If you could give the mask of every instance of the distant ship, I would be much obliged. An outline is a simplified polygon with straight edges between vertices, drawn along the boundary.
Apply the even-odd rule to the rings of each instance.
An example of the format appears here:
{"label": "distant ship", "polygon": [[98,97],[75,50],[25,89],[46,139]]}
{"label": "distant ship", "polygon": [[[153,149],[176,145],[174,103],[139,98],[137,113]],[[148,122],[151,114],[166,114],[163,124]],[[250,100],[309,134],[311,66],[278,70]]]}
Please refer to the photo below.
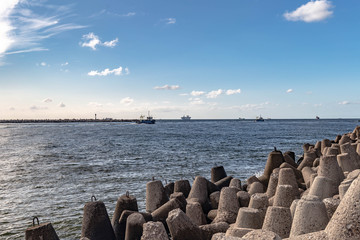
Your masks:
{"label": "distant ship", "polygon": [[181,117],[181,120],[186,121],[190,121],[191,119],[192,118],[188,115],[185,116],[185,115]]}
{"label": "distant ship", "polygon": [[145,120],[145,116],[143,115],[140,116],[140,120],[136,123],[143,124],[155,124],[155,119],[153,119],[153,118],[150,114],[150,112],[148,112],[148,118],[147,116]]}
{"label": "distant ship", "polygon": [[264,122],[264,120],[261,115],[256,117],[255,122]]}
{"label": "distant ship", "polygon": [[320,119],[319,116],[316,116],[316,119],[319,120]]}

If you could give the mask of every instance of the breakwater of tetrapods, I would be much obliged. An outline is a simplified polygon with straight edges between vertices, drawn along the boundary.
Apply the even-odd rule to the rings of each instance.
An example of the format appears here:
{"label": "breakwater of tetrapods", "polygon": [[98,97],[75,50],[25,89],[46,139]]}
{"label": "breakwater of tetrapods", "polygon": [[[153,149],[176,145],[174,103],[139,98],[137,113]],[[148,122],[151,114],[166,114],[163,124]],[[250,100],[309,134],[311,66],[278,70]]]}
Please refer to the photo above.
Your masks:
{"label": "breakwater of tetrapods", "polygon": [[[241,239],[360,239],[360,127],[356,127],[352,132],[336,136],[334,140],[324,139],[314,143],[303,144],[303,156],[297,160],[293,151],[283,152],[275,148],[269,154],[262,176],[250,176],[244,184],[238,179],[228,176],[223,166],[216,166],[211,169],[211,180],[198,175],[192,183],[181,179],[164,185],[160,180],[154,179],[146,184],[146,211],[139,213],[136,197],[127,192],[119,197],[111,221],[104,203],[93,196],[89,202],[85,203],[83,211],[81,240],[97,240],[104,239],[114,240],[127,239],[183,239],[226,239],[232,240]],[[26,239],[59,239],[50,222],[41,224],[34,217],[32,226],[26,230]]]}

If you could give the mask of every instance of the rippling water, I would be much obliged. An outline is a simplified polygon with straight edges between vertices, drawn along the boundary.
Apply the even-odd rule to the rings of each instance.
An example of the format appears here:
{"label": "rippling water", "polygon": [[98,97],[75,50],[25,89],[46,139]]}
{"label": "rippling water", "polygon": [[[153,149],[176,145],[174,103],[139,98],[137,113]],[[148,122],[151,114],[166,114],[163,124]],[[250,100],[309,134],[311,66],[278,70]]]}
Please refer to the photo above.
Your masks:
{"label": "rippling water", "polygon": [[336,135],[352,131],[358,122],[354,120],[275,120],[255,123],[251,121],[223,120],[219,121],[159,121],[154,125],[142,125],[127,123],[75,123],[53,124],[0,124],[0,239],[23,239],[25,229],[31,225],[33,216],[38,216],[41,222],[51,222],[61,239],[79,239],[81,234],[81,224],[84,204],[94,195],[105,204],[111,218],[118,197],[127,191],[136,196],[141,210],[145,209],[145,195],[146,183],[153,177],[167,182],[187,178],[191,183],[194,176],[199,175],[210,178],[210,169],[216,165],[223,165],[228,174],[243,180],[257,172],[263,170],[268,154],[275,147],[284,152],[290,150],[295,152],[299,157],[302,153],[302,145],[307,142],[313,143],[324,138],[334,139]]}

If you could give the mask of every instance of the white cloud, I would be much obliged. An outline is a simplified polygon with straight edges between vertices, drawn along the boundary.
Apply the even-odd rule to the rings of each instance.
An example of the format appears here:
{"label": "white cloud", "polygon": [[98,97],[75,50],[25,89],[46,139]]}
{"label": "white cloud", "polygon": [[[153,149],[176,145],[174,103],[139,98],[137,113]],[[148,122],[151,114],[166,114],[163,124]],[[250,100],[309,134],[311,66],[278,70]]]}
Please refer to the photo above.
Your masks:
{"label": "white cloud", "polygon": [[135,100],[129,97],[127,97],[122,99],[121,99],[120,103],[127,105],[129,105],[133,103],[134,101]]}
{"label": "white cloud", "polygon": [[41,66],[45,67],[46,66],[48,65],[44,62],[41,62],[40,65]]}
{"label": "white cloud", "polygon": [[347,105],[351,103],[348,101],[341,101],[343,102],[339,102],[338,104],[343,105]]}
{"label": "white cloud", "polygon": [[61,104],[60,102],[58,106],[62,108],[66,107],[66,106],[62,101]]}
{"label": "white cloud", "polygon": [[30,110],[35,110],[33,111],[40,110],[45,110],[48,108],[46,107],[39,107],[34,105],[30,107]]}
{"label": "white cloud", "polygon": [[266,106],[270,104],[269,102],[262,102],[264,103],[254,104],[246,104],[238,106],[231,107],[231,109],[235,109],[243,111],[250,111],[264,109],[265,107]]}
{"label": "white cloud", "polygon": [[110,41],[107,41],[102,44],[107,47],[115,47],[118,42],[118,38],[115,39]]}
{"label": "white cloud", "polygon": [[82,36],[83,42],[80,42],[81,46],[84,47],[88,47],[92,49],[92,50],[96,50],[97,46],[98,45],[108,47],[114,47],[117,45],[118,39],[118,38],[115,39],[110,41],[102,42],[98,36],[91,32]]}
{"label": "white cloud", "polygon": [[176,90],[180,88],[180,86],[178,85],[165,85],[163,86],[158,86],[154,87],[154,89],[159,90]]}
{"label": "white cloud", "polygon": [[355,102],[347,101],[343,101],[338,103],[340,105],[345,105],[356,104],[360,104],[360,102]]}
{"label": "white cloud", "polygon": [[96,50],[96,46],[102,42],[100,41],[98,36],[97,36],[93,33],[88,33],[90,34],[83,35],[83,38],[84,42],[80,45],[83,47],[89,47],[94,50]]}
{"label": "white cloud", "polygon": [[137,14],[134,12],[128,12],[130,13],[124,14],[121,16],[128,17],[134,16]]}
{"label": "white cloud", "polygon": [[47,98],[42,101],[45,103],[51,103],[53,100],[49,98]]}
{"label": "white cloud", "polygon": [[125,69],[125,74],[128,75],[130,74],[130,72],[128,68],[126,66],[125,68],[124,71]]}
{"label": "white cloud", "polygon": [[206,103],[201,99],[199,98],[189,98],[190,104],[193,105],[202,105]]}
{"label": "white cloud", "polygon": [[226,95],[240,94],[241,93],[241,89],[233,89],[235,90],[230,89],[226,91]]}
{"label": "white cloud", "polygon": [[215,90],[210,92],[205,96],[208,98],[216,98],[224,92],[222,89],[217,89],[219,90]]}
{"label": "white cloud", "polygon": [[175,24],[176,23],[176,19],[174,18],[167,18],[166,20],[166,24]]}
{"label": "white cloud", "polygon": [[205,94],[205,92],[203,91],[192,91],[190,94],[193,96],[201,96]]}
{"label": "white cloud", "polygon": [[63,63],[62,62],[61,66],[66,66],[70,64],[67,62]]}
{"label": "white cloud", "polygon": [[293,91],[293,89],[289,89],[285,92],[288,93],[292,93]]}
{"label": "white cloud", "polygon": [[330,9],[334,8],[330,1],[326,0],[317,0],[315,1],[311,1],[301,6],[295,10],[291,12],[288,12],[284,13],[284,17],[289,21],[294,21],[315,22],[324,20],[327,18],[331,17],[333,13]]}
{"label": "white cloud", "polygon": [[[122,71],[123,73],[123,68],[121,66],[118,68],[116,68],[112,70],[108,69],[108,68],[102,71],[93,70],[88,73],[89,76],[105,76],[113,74],[114,75],[119,76],[123,74]],[[127,72],[126,70],[125,73]]]}
{"label": "white cloud", "polygon": [[[65,31],[82,28],[84,28],[84,26],[71,23],[63,23],[63,19],[67,17],[71,11],[70,7],[46,5],[43,2],[19,0],[2,0],[0,6],[0,58],[6,55],[38,51],[46,51],[47,49],[40,46],[43,41]],[[37,14],[32,10],[36,6]],[[41,15],[37,12],[47,13]],[[62,16],[62,20],[59,16]]]}
{"label": "white cloud", "polygon": [[103,104],[96,102],[89,102],[88,105],[93,107],[97,107],[98,108],[103,106]]}

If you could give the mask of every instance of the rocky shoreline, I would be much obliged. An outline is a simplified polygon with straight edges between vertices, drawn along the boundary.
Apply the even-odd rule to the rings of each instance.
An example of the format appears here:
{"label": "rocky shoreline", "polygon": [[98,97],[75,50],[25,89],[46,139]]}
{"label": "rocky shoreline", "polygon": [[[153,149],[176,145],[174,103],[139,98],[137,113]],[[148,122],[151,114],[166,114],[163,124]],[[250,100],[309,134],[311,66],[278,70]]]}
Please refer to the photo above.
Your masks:
{"label": "rocky shoreline", "polygon": [[[325,139],[312,144],[303,144],[304,155],[296,162],[294,152],[282,152],[276,149],[270,153],[262,177],[251,176],[243,185],[240,180],[227,175],[225,169],[221,166],[211,168],[211,180],[197,176],[191,186],[189,180],[180,180],[164,185],[159,179],[148,182],[146,188],[146,212],[139,212],[136,198],[128,193],[119,197],[112,220],[110,220],[104,203],[92,197],[92,201],[85,204],[84,209],[81,240],[148,240],[152,239],[165,240],[196,240],[281,239],[301,240],[310,239],[360,239],[360,126],[350,133],[339,135],[333,140]],[[33,221],[33,226],[26,230],[25,236],[26,240],[35,240],[39,239],[54,240],[59,239],[51,223],[37,224]]]}

